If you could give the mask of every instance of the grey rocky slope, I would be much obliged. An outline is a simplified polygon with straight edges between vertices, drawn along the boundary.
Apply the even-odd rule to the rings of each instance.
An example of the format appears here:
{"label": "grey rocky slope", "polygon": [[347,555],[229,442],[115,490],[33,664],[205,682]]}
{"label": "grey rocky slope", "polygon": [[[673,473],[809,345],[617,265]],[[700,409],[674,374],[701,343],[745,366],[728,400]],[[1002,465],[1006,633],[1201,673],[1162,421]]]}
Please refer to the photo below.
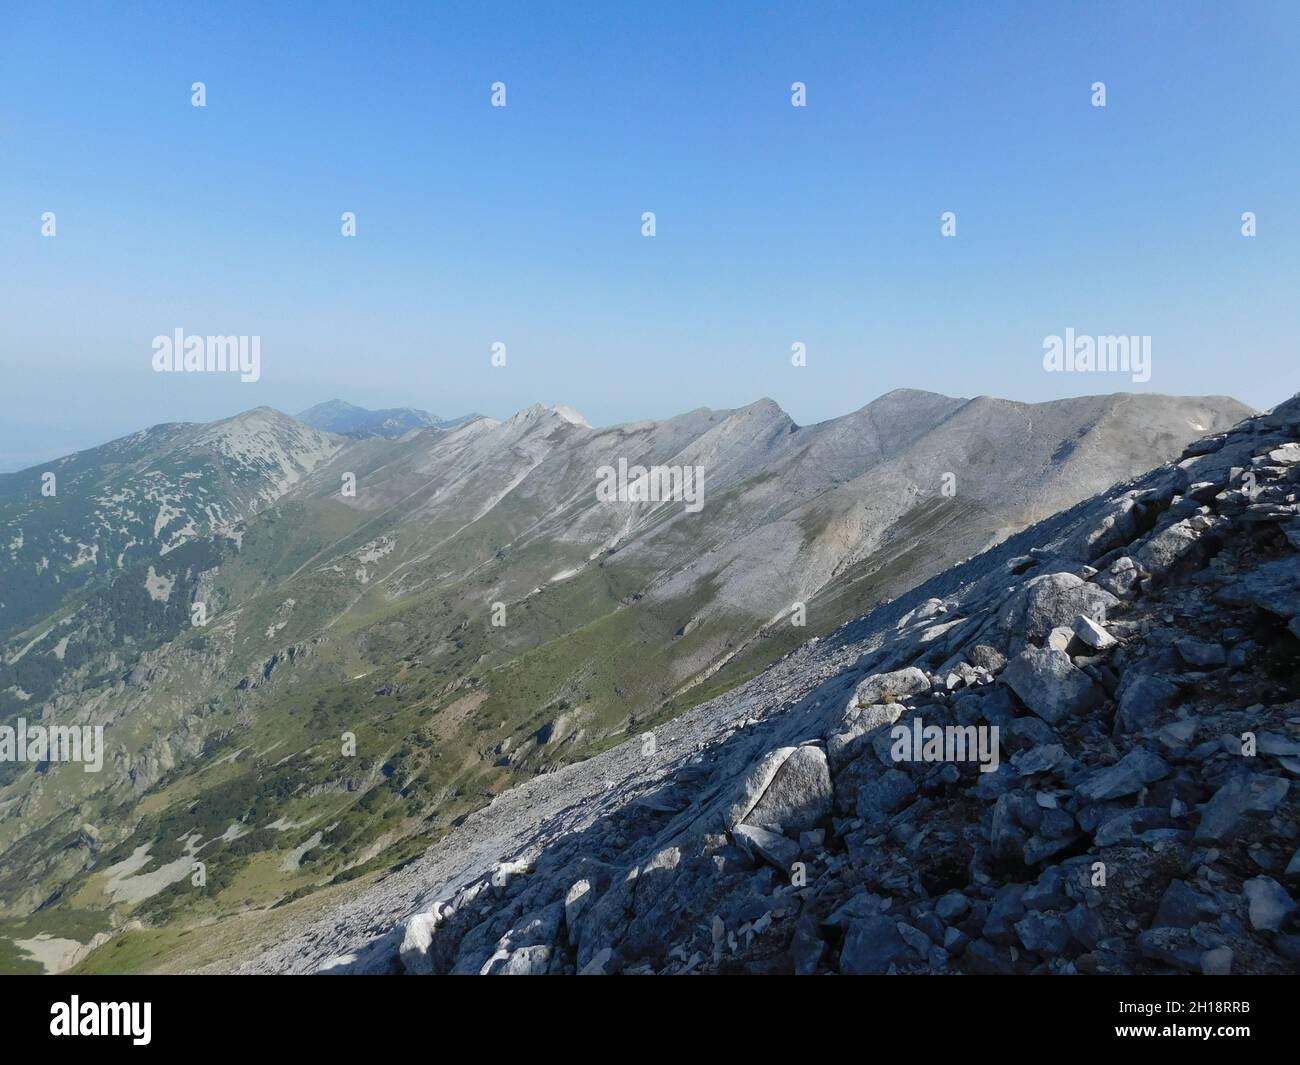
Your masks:
{"label": "grey rocky slope", "polygon": [[[824,639],[807,643],[758,678],[643,737],[508,791],[414,862],[244,964],[244,971],[464,973],[893,972],[1280,972],[1300,970],[1300,789],[1300,396],[1273,411],[1191,445],[1180,459],[1040,523]],[[897,760],[891,750],[891,725],[911,722],[999,729],[1000,765],[987,774],[972,762]]]}

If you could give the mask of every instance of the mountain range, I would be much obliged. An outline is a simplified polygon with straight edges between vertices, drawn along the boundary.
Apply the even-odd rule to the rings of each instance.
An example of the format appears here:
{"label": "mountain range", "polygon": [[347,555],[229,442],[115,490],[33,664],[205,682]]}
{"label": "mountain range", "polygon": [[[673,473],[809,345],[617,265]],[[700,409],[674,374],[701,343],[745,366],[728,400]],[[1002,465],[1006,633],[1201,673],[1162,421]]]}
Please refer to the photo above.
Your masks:
{"label": "mountain range", "polygon": [[482,416],[473,414],[445,420],[423,410],[412,408],[393,408],[378,410],[369,410],[338,399],[312,406],[296,416],[298,420],[317,429],[341,435],[362,437],[374,435],[397,439],[409,432],[429,427],[451,429]]}
{"label": "mountain range", "polygon": [[[753,677],[800,646],[1064,509],[1178,455],[1191,440],[1226,430],[1251,412],[1231,398],[1116,395],[1030,404],[899,390],[830,422],[799,427],[770,399],[727,412],[700,409],[669,419],[595,428],[569,407],[536,405],[504,421],[476,417],[451,425],[411,410],[366,412],[333,402],[303,413],[325,429],[263,407],[214,424],[165,424],[0,480],[0,720],[104,726],[104,771],[57,763],[0,765],[0,966],[149,968],[195,948],[194,927],[215,958],[252,914],[267,920],[368,882],[420,854],[500,793],[657,726]],[[695,514],[675,500],[597,498],[598,470],[616,465],[702,469],[703,507]]]}
{"label": "mountain range", "polygon": [[466,819],[418,859],[349,897],[324,900],[258,936],[258,946],[204,969],[247,972],[458,974],[1295,974],[1300,961],[1300,422],[1300,398],[1191,444],[1172,461],[1060,512],[796,651],[754,679],[615,749],[520,784]]}

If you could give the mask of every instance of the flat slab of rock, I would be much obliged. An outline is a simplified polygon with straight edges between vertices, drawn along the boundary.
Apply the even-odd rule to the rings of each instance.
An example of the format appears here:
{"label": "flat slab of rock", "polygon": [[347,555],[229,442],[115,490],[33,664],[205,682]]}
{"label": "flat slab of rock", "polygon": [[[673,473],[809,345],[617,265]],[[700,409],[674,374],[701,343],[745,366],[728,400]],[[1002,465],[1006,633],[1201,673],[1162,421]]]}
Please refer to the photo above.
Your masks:
{"label": "flat slab of rock", "polygon": [[1096,772],[1075,790],[1084,802],[1099,802],[1136,794],[1145,787],[1167,776],[1170,771],[1169,765],[1157,755],[1139,746],[1114,765]]}
{"label": "flat slab of rock", "polygon": [[1272,813],[1286,796],[1290,785],[1285,779],[1258,774],[1241,774],[1231,779],[1221,786],[1208,803],[1203,806],[1201,818],[1195,834],[1196,841],[1222,841],[1236,831],[1242,818],[1248,813]]}
{"label": "flat slab of rock", "polygon": [[783,873],[788,874],[793,864],[798,860],[800,852],[798,844],[784,836],[760,827],[748,825],[740,825],[732,833],[735,840],[747,849],[754,858],[764,860]]}

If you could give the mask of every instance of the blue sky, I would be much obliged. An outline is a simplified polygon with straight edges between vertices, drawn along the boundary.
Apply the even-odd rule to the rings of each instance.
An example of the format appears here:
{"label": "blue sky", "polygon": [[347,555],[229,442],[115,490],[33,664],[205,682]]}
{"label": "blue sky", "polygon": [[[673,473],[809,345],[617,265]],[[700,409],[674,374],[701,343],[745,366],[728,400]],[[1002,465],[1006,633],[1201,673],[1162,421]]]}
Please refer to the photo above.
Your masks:
{"label": "blue sky", "polygon": [[[447,416],[473,410],[502,417],[533,402],[569,403],[598,424],[775,398],[800,423],[842,414],[897,386],[1033,400],[1123,390],[1227,394],[1266,407],[1300,389],[1300,135],[1300,4],[1064,3],[627,4],[597,3],[202,5],[6,4],[0,18],[0,468],[15,468],[162,421],[209,420],[265,403],[292,412],[336,395],[367,406],[418,405]],[[263,374],[257,383],[151,370],[151,339],[181,326],[187,333],[260,335]],[[1151,335],[1153,375],[1146,385],[1115,375],[1043,373],[1042,338],[1065,331]],[[957,238],[940,237],[941,212],[957,213]],[[340,236],[341,212],[357,213],[358,237]],[[791,82],[806,82],[808,107],[790,106]],[[492,82],[506,82],[508,107],[490,107]],[[1240,235],[1242,211],[1257,213],[1259,236]],[[1090,106],[1092,82],[1106,82],[1107,108]],[[808,366],[790,366],[792,342],[807,344]],[[207,84],[207,107],[190,106],[192,82]],[[489,365],[494,341],[507,343],[507,367]],[[656,212],[657,236],[641,236],[641,212]],[[57,237],[40,236],[44,211],[56,212]]]}

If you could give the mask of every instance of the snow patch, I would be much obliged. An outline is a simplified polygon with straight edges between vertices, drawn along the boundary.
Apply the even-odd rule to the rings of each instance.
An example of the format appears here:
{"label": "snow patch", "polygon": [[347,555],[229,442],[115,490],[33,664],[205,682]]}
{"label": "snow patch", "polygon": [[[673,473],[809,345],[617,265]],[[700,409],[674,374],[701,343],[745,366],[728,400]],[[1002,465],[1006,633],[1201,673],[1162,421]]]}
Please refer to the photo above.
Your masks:
{"label": "snow patch", "polygon": [[143,585],[152,600],[164,603],[168,602],[176,581],[175,576],[160,575],[155,573],[154,567],[150,565]]}

